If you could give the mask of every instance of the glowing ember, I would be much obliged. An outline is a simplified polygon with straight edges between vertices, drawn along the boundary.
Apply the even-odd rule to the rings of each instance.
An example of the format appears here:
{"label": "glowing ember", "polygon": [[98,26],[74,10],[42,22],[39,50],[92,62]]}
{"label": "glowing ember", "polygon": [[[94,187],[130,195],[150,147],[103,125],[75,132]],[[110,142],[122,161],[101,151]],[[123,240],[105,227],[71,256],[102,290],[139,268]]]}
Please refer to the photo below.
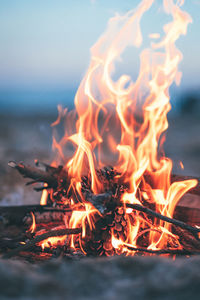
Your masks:
{"label": "glowing ember", "polygon": [[[140,28],[140,21],[144,13],[149,10],[154,0],[142,0],[136,10],[132,10],[123,16],[117,15],[109,21],[108,28],[91,49],[91,62],[76,94],[75,99],[76,112],[68,112],[60,107],[58,119],[52,124],[53,129],[64,120],[65,124],[65,134],[59,141],[53,138],[53,148],[56,152],[56,157],[51,166],[64,165],[65,180],[59,181],[57,189],[52,189],[48,194],[45,190],[40,203],[45,205],[47,196],[62,207],[72,208],[72,215],[64,217],[65,228],[82,228],[82,235],[70,237],[67,242],[70,246],[86,254],[91,253],[111,255],[123,253],[134,255],[134,251],[129,248],[134,247],[144,247],[148,250],[158,250],[168,248],[182,249],[179,237],[173,232],[170,224],[162,220],[149,218],[143,213],[126,207],[124,203],[144,205],[167,217],[173,217],[174,210],[180,198],[189,190],[198,184],[196,180],[189,180],[171,183],[170,178],[172,167],[172,161],[163,154],[164,133],[168,127],[167,114],[171,107],[169,101],[169,87],[174,81],[179,84],[181,75],[178,69],[178,65],[182,58],[181,52],[176,48],[175,44],[180,35],[186,34],[187,26],[192,21],[190,16],[180,9],[184,1],[175,4],[173,0],[163,0],[164,12],[172,17],[172,21],[163,27],[164,33],[163,38],[157,33],[148,34],[150,38],[154,39],[149,48],[143,49],[140,55],[140,71],[135,83],[125,74],[114,81],[113,77],[116,63],[126,48],[130,46],[142,47],[142,34]],[[101,211],[96,203],[100,203],[102,199],[107,199],[108,205],[106,211]],[[43,248],[58,241],[59,237],[46,240],[42,244]],[[124,207],[108,208],[117,199]],[[61,236],[60,240],[66,243],[66,236]],[[104,168],[108,165],[112,165],[114,169]]]}

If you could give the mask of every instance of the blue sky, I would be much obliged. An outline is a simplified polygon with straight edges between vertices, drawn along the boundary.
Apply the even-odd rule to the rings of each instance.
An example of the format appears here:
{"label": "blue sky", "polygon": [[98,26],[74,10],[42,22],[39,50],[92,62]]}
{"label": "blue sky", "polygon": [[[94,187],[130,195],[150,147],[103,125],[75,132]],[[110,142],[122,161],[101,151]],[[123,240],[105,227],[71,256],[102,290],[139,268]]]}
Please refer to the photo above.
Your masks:
{"label": "blue sky", "polygon": [[[62,102],[67,105],[67,99],[71,100],[89,63],[90,54],[89,49],[105,29],[108,19],[113,16],[115,12],[124,13],[137,5],[140,1],[122,0],[76,0],[72,1],[62,0],[0,0],[0,109],[10,106],[21,105],[28,106],[38,102],[42,107],[42,102],[52,104]],[[183,72],[182,82],[176,93],[191,89],[200,90],[200,5],[200,0],[186,0],[184,8],[193,17],[193,24],[189,25],[187,36],[183,36],[177,44],[185,58],[179,67]],[[151,28],[150,32],[158,31],[165,17],[160,10],[161,1],[157,0],[151,10],[142,22],[142,28],[144,33]],[[138,66],[138,54],[133,51],[127,54],[126,61],[127,72],[136,77]]]}

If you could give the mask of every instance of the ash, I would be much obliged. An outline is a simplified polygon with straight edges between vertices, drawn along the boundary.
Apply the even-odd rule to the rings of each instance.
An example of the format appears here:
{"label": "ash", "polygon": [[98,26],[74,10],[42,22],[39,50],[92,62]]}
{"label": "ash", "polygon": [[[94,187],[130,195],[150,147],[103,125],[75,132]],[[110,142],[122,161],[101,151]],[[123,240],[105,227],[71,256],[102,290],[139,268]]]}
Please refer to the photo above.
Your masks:
{"label": "ash", "polygon": [[25,300],[40,299],[71,299],[90,300],[97,299],[108,300],[149,299],[168,299],[173,300],[196,299],[200,299],[200,257],[188,258],[179,258],[174,261],[170,259],[158,257],[122,257],[102,258],[85,258],[79,261],[61,260],[55,260],[45,263],[34,265],[20,261],[8,260],[0,260],[0,280],[1,299],[21,299]]}

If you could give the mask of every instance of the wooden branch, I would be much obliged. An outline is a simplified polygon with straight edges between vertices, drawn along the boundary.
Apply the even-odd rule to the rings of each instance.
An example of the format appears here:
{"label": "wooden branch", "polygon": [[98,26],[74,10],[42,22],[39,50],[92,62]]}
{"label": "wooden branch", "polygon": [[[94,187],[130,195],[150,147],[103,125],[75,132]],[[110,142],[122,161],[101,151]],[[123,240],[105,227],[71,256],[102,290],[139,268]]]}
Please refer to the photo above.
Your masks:
{"label": "wooden branch", "polygon": [[[199,240],[198,233],[200,233],[200,228],[197,228],[189,225],[181,221],[161,215],[161,214],[154,211],[141,205],[137,204],[124,203],[127,208],[131,208],[135,210],[140,211],[157,218],[172,224],[180,227],[187,230],[193,234],[197,240]],[[122,202],[120,206],[122,206],[124,205]]]}
{"label": "wooden branch", "polygon": [[71,228],[69,229],[65,229],[53,230],[45,233],[36,237],[25,244],[21,245],[17,248],[9,252],[2,256],[3,259],[7,259],[13,256],[15,256],[19,254],[20,252],[29,250],[33,247],[38,243],[50,237],[53,237],[67,235],[79,234],[82,232],[82,228]]}
{"label": "wooden branch", "polygon": [[10,224],[14,225],[15,224],[19,225],[23,225],[26,218],[29,213],[32,212],[35,214],[41,215],[41,219],[43,214],[49,213],[49,214],[53,213],[57,213],[61,214],[63,213],[68,214],[72,213],[72,209],[66,208],[56,208],[48,206],[47,205],[43,206],[38,204],[39,205],[31,205],[11,206],[4,206],[0,207],[0,217],[4,224]]}
{"label": "wooden branch", "polygon": [[173,226],[173,231],[175,234],[179,236],[179,241],[182,247],[187,250],[200,250],[200,238],[198,241],[194,236],[194,235],[185,229],[181,228],[177,226]]}
{"label": "wooden branch", "polygon": [[[69,215],[67,216],[71,216],[72,215],[71,211],[70,213],[56,212],[46,211],[48,212],[38,213],[40,212],[35,212],[34,215],[36,225],[43,224],[45,224],[55,222],[59,222],[63,223],[64,216]],[[33,223],[33,219],[32,214],[28,214],[25,218],[24,216],[23,223],[26,225],[30,225]]]}
{"label": "wooden branch", "polygon": [[36,167],[28,166],[30,165],[25,165],[22,163],[17,163],[13,161],[11,161],[7,164],[11,167],[17,170],[23,177],[33,179],[34,181],[30,183],[33,183],[40,182],[49,184],[48,185],[48,187],[56,188],[58,184],[58,175],[60,172],[62,168],[55,168],[55,170],[49,169],[45,171]]}

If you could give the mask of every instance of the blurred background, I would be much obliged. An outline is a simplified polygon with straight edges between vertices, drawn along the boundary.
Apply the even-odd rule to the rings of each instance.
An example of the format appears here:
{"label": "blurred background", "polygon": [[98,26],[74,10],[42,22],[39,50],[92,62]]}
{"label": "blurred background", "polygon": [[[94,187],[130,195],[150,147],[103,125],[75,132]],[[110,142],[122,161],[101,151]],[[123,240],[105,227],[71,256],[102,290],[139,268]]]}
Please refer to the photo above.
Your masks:
{"label": "blurred background", "polygon": [[[141,1],[101,0],[78,0],[74,1],[58,0],[36,0],[32,1],[20,0],[0,0],[0,167],[0,177],[1,185],[0,196],[1,204],[20,204],[24,201],[31,203],[36,203],[40,196],[24,186],[24,181],[12,170],[8,169],[7,164],[8,160],[24,161],[31,164],[35,158],[47,162],[51,162],[51,138],[52,134],[50,124],[55,120],[57,113],[57,105],[61,104],[66,107],[73,108],[73,102],[76,91],[89,63],[91,47],[106,28],[107,22],[116,12],[122,14],[135,7]],[[177,45],[184,57],[179,69],[183,72],[182,80],[180,86],[172,86],[170,90],[172,110],[169,114],[169,128],[165,146],[167,155],[174,160],[174,173],[200,176],[200,61],[199,57],[200,49],[200,0],[190,0],[185,3],[183,8],[192,16],[193,23],[189,25],[187,35],[182,37],[178,40]],[[162,25],[171,19],[162,13],[161,1],[156,1],[151,9],[143,18],[141,23],[142,33],[146,36],[152,32],[162,32]],[[136,79],[139,68],[139,53],[141,49],[135,50],[127,50],[123,64],[119,66],[117,72],[121,73],[124,71]],[[180,166],[180,160],[185,165],[184,171]]]}

